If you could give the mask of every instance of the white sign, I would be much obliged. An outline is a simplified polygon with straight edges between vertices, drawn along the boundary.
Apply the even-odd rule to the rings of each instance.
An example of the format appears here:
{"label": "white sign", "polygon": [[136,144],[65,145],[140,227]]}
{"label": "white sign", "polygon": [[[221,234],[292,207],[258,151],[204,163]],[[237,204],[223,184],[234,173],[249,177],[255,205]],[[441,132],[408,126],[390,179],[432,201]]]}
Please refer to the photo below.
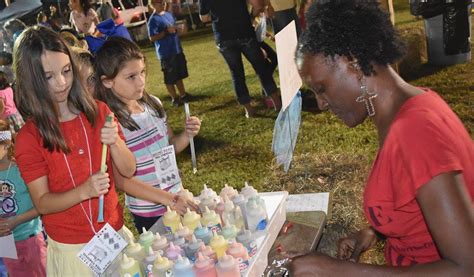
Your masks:
{"label": "white sign", "polygon": [[299,75],[295,61],[295,52],[297,45],[297,39],[295,23],[293,20],[282,30],[276,34],[275,39],[276,44],[279,73],[281,95],[282,99],[282,110],[285,110],[289,105],[299,89],[302,85],[302,81]]}
{"label": "white sign", "polygon": [[96,234],[90,242],[85,245],[77,255],[95,274],[99,276],[104,273],[106,269],[110,266],[115,259],[128,244],[107,222],[104,227]]}
{"label": "white sign", "polygon": [[16,248],[13,234],[11,234],[6,236],[0,237],[0,257],[8,258],[13,259],[17,259],[17,250]]}
{"label": "white sign", "polygon": [[173,193],[177,193],[181,188],[181,181],[175,155],[174,145],[170,145],[161,149],[156,153],[154,155],[154,160],[157,177],[160,183],[160,188],[165,189],[169,187],[173,187],[173,190],[168,190]]}

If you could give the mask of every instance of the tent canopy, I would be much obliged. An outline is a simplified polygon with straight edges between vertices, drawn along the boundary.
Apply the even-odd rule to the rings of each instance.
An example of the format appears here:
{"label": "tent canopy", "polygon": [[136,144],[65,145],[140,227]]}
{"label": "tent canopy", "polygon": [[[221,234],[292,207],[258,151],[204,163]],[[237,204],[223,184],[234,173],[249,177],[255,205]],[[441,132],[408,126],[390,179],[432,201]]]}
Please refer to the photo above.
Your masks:
{"label": "tent canopy", "polygon": [[16,1],[12,3],[7,7],[0,11],[0,24],[3,24],[7,21],[14,18],[19,18],[23,16],[33,12],[37,12],[41,9],[43,4],[42,4],[41,0],[16,0]]}

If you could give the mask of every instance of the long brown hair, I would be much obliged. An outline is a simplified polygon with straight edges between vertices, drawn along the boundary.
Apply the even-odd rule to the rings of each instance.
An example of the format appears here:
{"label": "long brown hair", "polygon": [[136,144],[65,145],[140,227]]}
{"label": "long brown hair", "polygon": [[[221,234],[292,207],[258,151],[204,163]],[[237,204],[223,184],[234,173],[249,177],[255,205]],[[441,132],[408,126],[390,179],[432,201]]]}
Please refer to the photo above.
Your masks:
{"label": "long brown hair", "polygon": [[[144,56],[137,45],[133,42],[120,37],[112,37],[106,42],[96,54],[95,63],[94,62],[96,83],[95,90],[96,98],[107,103],[107,104],[115,115],[121,125],[131,131],[137,130],[140,128],[131,116],[131,113],[124,102],[117,97],[113,91],[102,84],[101,79],[103,76],[107,79],[114,79],[127,61],[139,59],[144,60]],[[137,101],[147,105],[161,118],[164,117],[164,110],[161,104],[144,90],[143,97]]]}
{"label": "long brown hair", "polygon": [[31,119],[37,127],[43,139],[44,147],[51,151],[62,151],[67,154],[70,151],[64,138],[61,132],[59,120],[59,111],[56,103],[49,91],[48,85],[42,63],[41,58],[45,51],[61,52],[69,56],[73,71],[73,81],[71,89],[68,96],[68,105],[79,111],[84,113],[88,121],[94,126],[97,113],[97,106],[93,98],[87,93],[71,54],[69,49],[57,33],[47,28],[39,26],[35,26],[27,29],[22,33],[15,43],[14,50],[14,68],[17,78],[17,88],[15,92],[16,102],[18,109],[24,118]]}

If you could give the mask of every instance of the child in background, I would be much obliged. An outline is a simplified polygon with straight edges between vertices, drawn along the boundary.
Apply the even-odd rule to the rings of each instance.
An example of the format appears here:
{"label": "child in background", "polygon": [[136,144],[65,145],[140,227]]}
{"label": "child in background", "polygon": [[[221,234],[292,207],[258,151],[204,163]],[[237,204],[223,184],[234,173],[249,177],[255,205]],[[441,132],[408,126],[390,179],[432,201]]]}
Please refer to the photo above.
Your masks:
{"label": "child in background", "polygon": [[89,51],[82,48],[76,47],[71,47],[75,58],[77,62],[80,76],[86,84],[87,89],[91,95],[94,95],[95,84],[94,67],[93,68],[94,59],[93,55]]}
{"label": "child in background", "polygon": [[46,14],[42,12],[39,12],[37,16],[37,24],[41,26],[51,28],[51,26],[49,22],[48,23],[48,18]]}
{"label": "child in background", "polygon": [[13,91],[8,82],[6,73],[0,71],[0,99],[3,103],[4,110],[0,117],[4,120],[8,120],[10,128],[11,134],[16,134],[24,124],[24,120],[18,111],[15,105],[13,97]]}
{"label": "child in background", "polygon": [[[149,20],[148,25],[149,38],[155,45],[157,57],[161,62],[161,66],[164,76],[164,82],[168,92],[172,99],[172,103],[174,106],[178,106],[189,100],[189,96],[186,92],[183,81],[183,79],[188,77],[188,73],[185,56],[178,36],[173,15],[165,10],[165,0],[151,0],[150,4],[153,7],[154,11]],[[179,89],[179,97],[176,93],[175,85]]]}
{"label": "child in background", "polygon": [[0,237],[13,233],[18,257],[17,259],[4,258],[4,262],[8,271],[11,276],[46,276],[45,266],[46,264],[46,246],[42,232],[42,227],[38,212],[33,206],[27,187],[20,175],[17,165],[12,160],[12,135],[9,129],[9,125],[6,121],[0,120],[0,185],[1,189],[0,196],[0,201],[2,208],[0,211]]}
{"label": "child in background", "polygon": [[[119,234],[124,232],[123,211],[119,203],[114,181],[116,175],[132,176],[136,169],[134,156],[128,149],[123,140],[123,136],[116,122],[106,122],[106,117],[111,114],[110,109],[103,102],[95,101],[91,95],[86,92],[70,50],[58,34],[48,28],[37,26],[26,29],[20,36],[14,50],[14,61],[17,79],[16,102],[20,111],[27,119],[25,125],[18,134],[15,146],[15,157],[22,176],[29,189],[32,201],[40,214],[48,237],[47,258],[47,276],[94,276],[93,271],[76,256],[85,247],[106,224]],[[103,143],[109,147],[106,158],[107,172],[100,172]],[[98,222],[99,200],[100,195],[104,196],[104,222]],[[115,270],[116,266],[110,266],[105,275]]]}
{"label": "child in background", "polygon": [[[126,186],[136,189],[135,197],[126,195],[126,203],[134,218],[134,223],[140,233],[143,227],[149,229],[166,210],[165,204],[183,214],[187,207],[197,210],[198,208],[192,201],[181,198],[176,194],[181,189],[181,185],[161,183],[161,176],[158,176],[154,155],[164,147],[173,144],[177,154],[189,145],[189,137],[193,137],[198,134],[200,127],[200,120],[196,117],[192,117],[186,120],[185,131],[175,136],[167,122],[166,114],[159,99],[148,94],[145,90],[145,64],[144,57],[137,45],[131,41],[121,38],[110,38],[102,47],[97,54],[95,62],[95,72],[97,81],[95,92],[98,99],[107,103],[111,109],[115,113],[124,133],[127,146],[134,154],[137,161],[137,170],[135,174],[135,178],[123,180]],[[139,189],[139,183],[146,183],[147,189]]]}

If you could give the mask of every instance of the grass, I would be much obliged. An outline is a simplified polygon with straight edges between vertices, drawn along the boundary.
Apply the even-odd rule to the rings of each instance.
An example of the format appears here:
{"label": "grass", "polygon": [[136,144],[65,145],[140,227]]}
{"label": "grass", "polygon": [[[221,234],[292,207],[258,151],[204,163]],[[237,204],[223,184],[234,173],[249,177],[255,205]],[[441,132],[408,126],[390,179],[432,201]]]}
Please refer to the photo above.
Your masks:
{"label": "grass", "polygon": [[[251,66],[245,61],[247,84],[259,107],[259,117],[251,120],[245,119],[243,108],[237,104],[234,93],[228,68],[216,48],[212,34],[205,33],[198,36],[186,37],[181,40],[187,58],[190,77],[185,80],[186,90],[196,98],[190,105],[191,113],[198,116],[202,122],[202,128],[199,136],[195,138],[198,167],[198,172],[193,174],[188,150],[178,155],[178,162],[184,186],[197,195],[204,183],[218,191],[226,183],[240,189],[247,180],[260,191],[270,191],[287,190],[291,193],[316,192],[330,191],[333,196],[333,216],[329,221],[319,250],[334,256],[335,250],[334,245],[338,238],[368,224],[362,213],[362,192],[365,180],[377,148],[377,139],[375,129],[369,121],[353,129],[349,129],[330,113],[316,113],[302,112],[302,122],[292,165],[287,175],[276,167],[271,149],[273,126],[277,113],[267,109],[258,101],[261,97],[261,87]],[[472,136],[474,129],[473,105],[474,101],[474,67],[472,63],[442,68],[437,68],[422,64],[422,59],[419,65],[410,69],[402,75],[416,85],[430,87],[442,95],[461,119]],[[182,131],[184,124],[184,109],[171,107],[169,98],[164,87],[162,74],[153,46],[144,46],[143,51],[147,58],[148,73],[147,90],[161,99],[168,114],[170,124],[176,133]],[[394,0],[397,27],[405,38],[423,29],[421,20],[417,20],[409,14],[408,1]],[[365,255],[364,261],[379,264],[384,263],[381,246]],[[413,42],[418,45],[425,38],[422,32]],[[130,219],[127,214],[127,226],[131,227]],[[419,57],[415,52],[414,59]]]}

